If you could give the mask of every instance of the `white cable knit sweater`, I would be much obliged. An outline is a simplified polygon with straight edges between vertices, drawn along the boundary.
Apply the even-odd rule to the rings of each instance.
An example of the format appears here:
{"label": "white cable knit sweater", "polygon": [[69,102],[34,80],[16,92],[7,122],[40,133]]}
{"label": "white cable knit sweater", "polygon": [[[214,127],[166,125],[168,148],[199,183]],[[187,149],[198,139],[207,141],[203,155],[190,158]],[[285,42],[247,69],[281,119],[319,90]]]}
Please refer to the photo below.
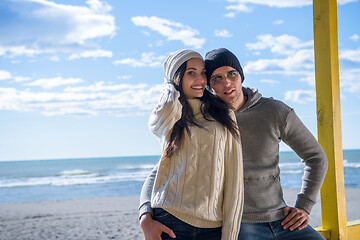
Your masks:
{"label": "white cable knit sweater", "polygon": [[[154,208],[162,208],[183,221],[193,226],[204,228],[212,228],[222,226],[222,240],[235,240],[238,236],[243,205],[243,172],[241,143],[235,139],[227,129],[218,122],[205,120],[200,111],[201,101],[197,99],[187,99],[193,110],[197,123],[204,127],[190,126],[190,137],[186,130],[181,147],[171,157],[159,162],[159,167],[154,186],[150,205]],[[150,129],[160,140],[164,149],[169,139],[174,124],[181,118],[182,106],[178,99],[180,94],[170,82],[165,82],[160,100],[157,106],[152,112],[149,122]],[[231,110],[230,115],[235,121],[235,114]]]}

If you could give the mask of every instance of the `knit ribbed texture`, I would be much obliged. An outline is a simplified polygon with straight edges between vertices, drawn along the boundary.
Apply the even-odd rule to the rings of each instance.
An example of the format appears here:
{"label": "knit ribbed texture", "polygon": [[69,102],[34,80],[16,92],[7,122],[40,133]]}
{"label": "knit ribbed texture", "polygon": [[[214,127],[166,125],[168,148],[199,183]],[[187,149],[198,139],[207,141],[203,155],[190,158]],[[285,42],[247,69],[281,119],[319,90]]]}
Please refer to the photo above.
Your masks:
{"label": "knit ribbed texture", "polygon": [[167,59],[165,61],[163,65],[167,80],[172,81],[176,72],[183,63],[192,58],[199,58],[203,60],[202,56],[198,53],[192,50],[188,49],[183,49],[175,52],[169,55]]}
{"label": "knit ribbed texture", "polygon": [[283,141],[292,148],[302,160],[305,165],[301,189],[296,201],[295,207],[301,208],[310,213],[315,202],[327,170],[327,158],[321,146],[291,108],[282,102],[271,98],[263,98],[261,94],[248,88],[243,88],[244,93],[248,99],[242,108],[236,112],[237,121],[240,126],[243,150],[244,170],[244,210],[242,222],[247,223],[269,222],[278,220],[283,218],[283,208],[287,206],[283,198],[283,193],[280,180],[279,157],[279,142]]}
{"label": "knit ribbed texture", "polygon": [[[240,74],[242,82],[244,81],[245,77],[243,71],[243,70],[237,57],[231,52],[225,48],[218,48],[220,49],[215,49],[206,53],[205,60],[206,73],[207,77],[208,80],[210,79],[212,74],[216,69],[221,67],[228,66],[233,68],[237,70]],[[209,86],[210,82],[211,81],[208,81],[207,85],[208,84]]]}
{"label": "knit ribbed texture", "polygon": [[[174,153],[171,157],[159,162],[159,166],[155,181],[151,202],[152,208],[162,208],[183,221],[193,226],[205,228],[213,228],[223,225],[222,240],[235,240],[238,236],[243,205],[242,162],[241,145],[224,126],[215,121],[209,121],[204,119],[200,111],[201,100],[195,99],[187,99],[195,115],[196,121],[204,127],[190,126],[190,137],[185,130],[184,139],[180,149]],[[151,130],[161,141],[164,147],[175,122],[180,119],[182,106],[176,97],[178,94],[172,85],[165,83],[161,99],[150,117],[149,126]],[[231,116],[235,121],[235,113],[231,111]]]}
{"label": "knit ribbed texture", "polygon": [[[247,100],[241,109],[236,112],[237,121],[240,128],[243,150],[244,172],[244,210],[242,220],[245,223],[254,223],[275,221],[283,218],[283,208],[287,206],[283,198],[283,193],[279,176],[280,172],[279,165],[279,142],[282,140],[286,143],[295,151],[305,164],[303,180],[300,192],[297,197],[295,207],[301,208],[310,213],[315,203],[327,169],[327,158],[323,150],[320,145],[290,107],[280,101],[275,100],[271,98],[263,98],[260,93],[249,88],[243,88],[243,92],[247,96]],[[140,212],[144,213],[150,204],[151,192],[155,179],[157,168],[154,168],[146,180],[140,196]]]}

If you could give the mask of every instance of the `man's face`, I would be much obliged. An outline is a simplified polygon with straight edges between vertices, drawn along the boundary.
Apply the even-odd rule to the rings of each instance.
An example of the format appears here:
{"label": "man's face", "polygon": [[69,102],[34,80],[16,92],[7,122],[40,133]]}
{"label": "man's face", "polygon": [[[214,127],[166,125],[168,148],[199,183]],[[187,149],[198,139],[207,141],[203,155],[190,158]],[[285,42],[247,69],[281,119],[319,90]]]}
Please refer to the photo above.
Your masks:
{"label": "man's face", "polygon": [[[233,109],[237,110],[243,105],[244,101],[244,96],[242,90],[242,84],[241,77],[239,73],[233,68],[229,66],[222,66],[224,67],[217,68],[212,74],[210,79],[214,79],[213,77],[218,75],[222,77],[222,81],[218,82],[210,80],[210,86],[213,92],[220,98],[224,101],[228,103]],[[232,74],[234,69],[238,75],[234,76]]]}

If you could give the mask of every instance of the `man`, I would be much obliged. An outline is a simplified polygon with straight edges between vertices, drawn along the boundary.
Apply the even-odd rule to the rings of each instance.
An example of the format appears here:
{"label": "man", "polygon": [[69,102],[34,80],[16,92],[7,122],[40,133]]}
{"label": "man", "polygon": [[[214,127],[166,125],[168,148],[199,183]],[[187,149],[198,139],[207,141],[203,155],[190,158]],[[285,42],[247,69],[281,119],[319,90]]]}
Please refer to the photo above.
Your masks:
{"label": "man", "polygon": [[[244,209],[239,236],[239,239],[251,240],[278,239],[296,239],[300,240],[307,239],[325,239],[309,225],[309,215],[314,204],[327,170],[327,158],[322,148],[310,132],[304,125],[292,109],[282,102],[271,98],[265,98],[258,92],[249,88],[243,88],[242,83],[245,79],[240,63],[234,54],[223,48],[207,52],[205,59],[208,86],[211,91],[234,109],[239,127],[242,141],[244,174]],[[292,148],[305,164],[304,172],[301,189],[299,193],[294,207],[287,206],[283,198],[283,194],[280,182],[279,155],[279,144],[282,140]],[[156,175],[156,167],[148,178],[143,187],[140,202],[140,224],[147,239],[161,239],[159,233],[164,232],[171,236],[175,235],[170,229],[151,219],[151,211],[150,201],[152,185]]]}

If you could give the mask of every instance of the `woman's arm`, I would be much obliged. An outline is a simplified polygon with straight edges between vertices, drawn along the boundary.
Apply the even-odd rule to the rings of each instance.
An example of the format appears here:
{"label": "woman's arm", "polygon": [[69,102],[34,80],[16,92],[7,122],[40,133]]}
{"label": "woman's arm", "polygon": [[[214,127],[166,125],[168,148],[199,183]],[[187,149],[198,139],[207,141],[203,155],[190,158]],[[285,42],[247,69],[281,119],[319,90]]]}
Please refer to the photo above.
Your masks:
{"label": "woman's arm", "polygon": [[164,81],[163,87],[160,98],[157,105],[152,112],[150,116],[149,123],[149,127],[152,133],[153,133],[158,137],[163,148],[163,150],[165,146],[170,137],[171,132],[175,123],[181,118],[182,110],[182,106],[179,100],[180,93],[176,90],[172,82],[168,81]]}

